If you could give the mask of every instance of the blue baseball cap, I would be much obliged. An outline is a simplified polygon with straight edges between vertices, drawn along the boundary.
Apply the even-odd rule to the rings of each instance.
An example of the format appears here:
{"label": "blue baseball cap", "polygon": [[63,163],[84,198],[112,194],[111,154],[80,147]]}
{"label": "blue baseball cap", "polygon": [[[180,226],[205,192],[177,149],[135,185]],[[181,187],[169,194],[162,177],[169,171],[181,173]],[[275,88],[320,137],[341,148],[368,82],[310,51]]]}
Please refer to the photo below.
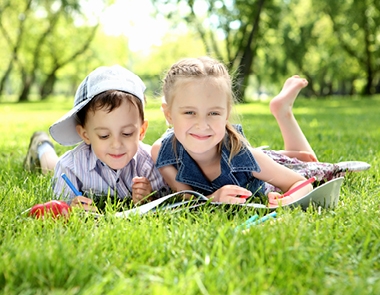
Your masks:
{"label": "blue baseball cap", "polygon": [[68,146],[77,144],[83,140],[76,131],[77,120],[75,115],[97,95],[109,90],[117,90],[132,94],[142,101],[143,106],[145,105],[144,92],[146,88],[142,80],[136,75],[120,65],[115,65],[110,67],[102,66],[97,68],[86,77],[79,86],[75,95],[74,105],[72,109],[53,124],[50,126],[49,131],[53,139],[62,145]]}

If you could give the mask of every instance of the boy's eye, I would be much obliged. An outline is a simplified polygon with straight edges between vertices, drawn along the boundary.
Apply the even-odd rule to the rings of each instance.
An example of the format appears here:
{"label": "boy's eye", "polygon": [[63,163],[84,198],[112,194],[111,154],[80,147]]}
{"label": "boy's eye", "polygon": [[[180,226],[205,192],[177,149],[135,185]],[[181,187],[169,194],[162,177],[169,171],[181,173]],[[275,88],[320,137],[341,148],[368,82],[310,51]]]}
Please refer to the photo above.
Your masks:
{"label": "boy's eye", "polygon": [[210,112],[210,114],[209,112],[210,116],[217,116],[221,114],[218,112]]}
{"label": "boy's eye", "polygon": [[123,136],[128,137],[132,136],[133,135],[133,131],[132,133],[123,133]]}
{"label": "boy's eye", "polygon": [[193,111],[185,111],[184,114],[187,115],[193,115],[196,113]]}
{"label": "boy's eye", "polygon": [[98,135],[99,139],[106,139],[110,136],[108,135],[99,135],[99,137]]}

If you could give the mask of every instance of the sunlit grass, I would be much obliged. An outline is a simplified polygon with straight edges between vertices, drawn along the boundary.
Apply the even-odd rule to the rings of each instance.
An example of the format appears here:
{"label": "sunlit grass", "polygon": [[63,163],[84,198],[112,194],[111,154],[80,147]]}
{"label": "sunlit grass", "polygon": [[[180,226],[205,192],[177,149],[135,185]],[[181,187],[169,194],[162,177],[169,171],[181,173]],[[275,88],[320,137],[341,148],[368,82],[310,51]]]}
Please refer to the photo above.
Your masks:
{"label": "sunlit grass", "polygon": [[[50,200],[50,177],[23,171],[22,164],[32,132],[39,129],[46,130],[56,120],[71,108],[72,99],[20,104],[0,104],[0,126],[3,131],[0,146],[0,293],[5,294],[262,294],[380,294],[380,183],[380,158],[379,145],[380,135],[380,98],[357,100],[340,98],[324,100],[297,100],[294,111],[299,122],[321,161],[332,162],[351,160],[363,160],[373,165],[370,170],[347,176],[342,187],[339,204],[335,209],[321,210],[279,210],[277,220],[254,227],[247,233],[235,232],[234,228],[255,213],[252,209],[240,210],[203,208],[195,212],[184,211],[173,214],[135,216],[129,220],[116,219],[110,211],[101,219],[86,218],[80,211],[73,212],[69,221],[35,220],[20,213],[35,204]],[[267,145],[280,150],[283,143],[276,123],[269,111],[267,101],[236,106],[247,137],[253,145]],[[145,142],[152,143],[164,132],[166,127],[159,101],[148,101],[146,116],[150,123]],[[56,148],[59,154],[68,149],[57,144]]]}

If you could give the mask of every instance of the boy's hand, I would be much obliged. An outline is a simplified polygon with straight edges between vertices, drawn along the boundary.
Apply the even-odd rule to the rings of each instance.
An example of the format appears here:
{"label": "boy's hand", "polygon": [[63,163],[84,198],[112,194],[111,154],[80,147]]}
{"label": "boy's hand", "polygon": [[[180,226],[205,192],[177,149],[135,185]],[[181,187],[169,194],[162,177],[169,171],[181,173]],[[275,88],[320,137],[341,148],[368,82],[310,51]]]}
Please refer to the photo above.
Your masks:
{"label": "boy's hand", "polygon": [[[216,191],[210,196],[208,197],[214,202],[220,202],[230,204],[239,204],[244,203],[246,202],[246,198],[252,195],[252,192],[236,185],[226,185]],[[243,197],[237,197],[239,196],[245,196]]]}
{"label": "boy's hand", "polygon": [[82,196],[78,196],[73,199],[71,203],[71,207],[78,207],[83,209],[86,211],[97,212],[97,208],[92,204],[94,202],[90,199]]}
{"label": "boy's hand", "polygon": [[132,197],[134,204],[141,202],[145,202],[150,200],[145,198],[147,196],[152,192],[152,188],[149,180],[145,177],[135,177],[131,180],[133,181],[132,190]]}

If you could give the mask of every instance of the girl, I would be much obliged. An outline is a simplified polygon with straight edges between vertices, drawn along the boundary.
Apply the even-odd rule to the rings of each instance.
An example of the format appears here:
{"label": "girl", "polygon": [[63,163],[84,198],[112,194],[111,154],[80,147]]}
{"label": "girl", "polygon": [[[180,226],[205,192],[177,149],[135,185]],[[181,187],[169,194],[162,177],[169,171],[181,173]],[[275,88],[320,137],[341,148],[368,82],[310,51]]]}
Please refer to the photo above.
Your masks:
{"label": "girl", "polygon": [[[234,126],[228,121],[234,100],[231,84],[231,79],[225,66],[221,63],[209,57],[183,59],[172,66],[164,79],[163,89],[165,100],[162,105],[167,122],[173,126],[162,138],[155,142],[152,148],[152,157],[168,185],[175,191],[193,189],[216,201],[228,203],[245,203],[245,198],[238,197],[265,193],[265,183],[270,184],[285,192],[302,183],[306,178],[286,167],[277,163],[261,150],[252,148],[244,137],[240,126]],[[292,105],[299,91],[307,85],[307,81],[295,76],[287,80],[281,92],[271,103],[271,110],[277,120],[284,137],[285,149],[279,155],[295,157],[304,161],[318,161],[316,156],[298,125],[292,113]],[[284,205],[301,198],[312,190],[312,185],[309,184],[287,197],[282,198],[281,193],[272,191],[268,193],[269,204],[276,205],[280,202]]]}

